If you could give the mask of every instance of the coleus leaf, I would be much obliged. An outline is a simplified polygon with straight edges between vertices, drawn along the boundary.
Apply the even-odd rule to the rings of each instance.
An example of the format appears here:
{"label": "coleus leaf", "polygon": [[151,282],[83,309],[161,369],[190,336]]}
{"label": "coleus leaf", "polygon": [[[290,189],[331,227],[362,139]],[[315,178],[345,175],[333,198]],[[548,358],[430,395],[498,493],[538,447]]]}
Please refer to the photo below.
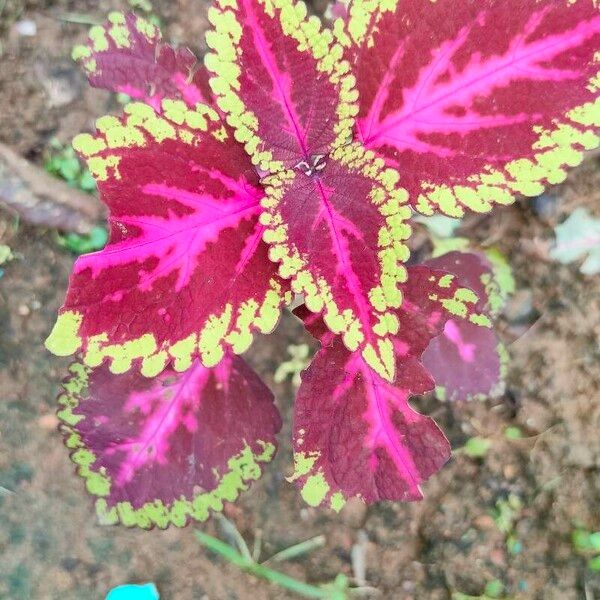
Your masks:
{"label": "coleus leaf", "polygon": [[[508,360],[507,352],[493,328],[484,327],[464,320],[450,319],[445,324],[442,335],[432,339],[423,356],[423,364],[436,382],[436,393],[439,398],[454,401],[463,401],[498,396],[503,392],[506,367]],[[431,268],[443,270],[456,276],[461,283],[475,292],[479,298],[478,309],[486,314],[497,315],[506,300],[503,290],[494,276],[494,267],[484,254],[477,252],[460,252],[454,251],[441,256],[427,260],[424,264]]]}
{"label": "coleus leaf", "polygon": [[505,298],[501,293],[498,282],[494,278],[493,265],[483,252],[467,251],[451,251],[427,260],[423,263],[433,269],[442,270],[455,275],[465,287],[471,288],[479,297],[478,306],[480,310],[497,316],[503,305]]}
{"label": "coleus leaf", "polygon": [[431,418],[419,414],[408,403],[410,396],[427,392],[434,388],[434,382],[419,360],[430,339],[441,332],[447,319],[453,316],[477,322],[487,321],[476,309],[477,298],[472,291],[461,287],[454,276],[420,266],[409,268],[407,283],[403,286],[404,302],[397,312],[400,327],[394,338],[396,357],[395,379],[392,384],[375,373],[360,354],[348,351],[339,338],[330,333],[319,319],[303,306],[294,312],[304,321],[309,331],[321,340],[321,347],[309,368],[303,374],[295,405],[294,426],[294,448],[295,470],[292,480],[296,481],[306,502],[313,506],[328,505],[338,511],[347,499],[357,496],[368,503],[384,500],[416,500],[423,497],[419,485],[439,469],[450,457],[450,447],[445,437]]}
{"label": "coleus leaf", "polygon": [[183,101],[163,100],[161,117],[149,106],[135,102],[125,107],[126,118],[104,117],[97,122],[97,135],[83,134],[75,139],[74,146],[85,158],[98,183],[100,195],[109,208],[110,242],[103,251],[80,257],[75,264],[67,296],[46,347],[58,355],[67,355],[81,351],[84,363],[93,367],[110,358],[112,372],[123,373],[135,362],[145,376],[157,375],[170,361],[177,372],[187,369],[198,356],[206,367],[218,364],[228,346],[239,354],[249,347],[254,329],[267,333],[275,327],[282,305],[291,299],[287,284],[277,276],[262,239],[264,227],[257,222],[263,193],[255,171],[240,145],[232,140],[213,109],[201,104],[191,111]]}
{"label": "coleus leaf", "polygon": [[[465,263],[470,269],[461,268],[461,273],[472,280],[472,285],[477,286],[483,284],[486,290],[488,309],[492,316],[496,317],[505,305],[509,297],[515,292],[516,284],[512,269],[506,257],[499,248],[493,246],[485,248],[474,248],[469,238],[455,237],[444,239],[432,236],[431,240],[433,244],[432,258],[437,258],[445,255],[456,256],[468,256],[474,254],[480,258],[475,259],[476,265]],[[460,267],[455,263],[453,270]],[[480,283],[476,283],[478,276]],[[434,217],[423,217],[427,219]],[[472,276],[478,274],[476,278]]]}
{"label": "coleus leaf", "polygon": [[206,34],[207,45],[213,50],[205,57],[205,64],[214,74],[210,81],[219,106],[227,115],[228,122],[236,131],[236,139],[242,142],[255,163],[264,170],[274,172],[284,168],[316,169],[319,160],[350,139],[357,96],[349,63],[342,59],[342,48],[333,42],[332,31],[322,28],[318,17],[307,18],[306,4],[289,0],[219,0],[209,11],[209,18],[214,28]]}
{"label": "coleus leaf", "polygon": [[452,401],[465,401],[495,397],[503,393],[508,356],[505,347],[498,339],[493,329],[479,326],[472,323],[451,319],[445,325],[443,333],[432,341],[423,355],[423,364],[436,382],[436,395],[441,399]]}
{"label": "coleus leaf", "polygon": [[201,102],[208,103],[211,99],[207,70],[187,47],[175,49],[163,42],[159,28],[133,13],[125,14],[113,11],[108,17],[106,25],[92,27],[87,44],[75,47],[72,57],[81,64],[92,86],[126,94],[132,98],[145,101],[159,112],[163,98],[180,99],[192,107]]}
{"label": "coleus leaf", "polygon": [[427,215],[439,211],[458,218],[468,209],[485,213],[495,204],[508,204],[515,194],[540,195],[544,185],[563,182],[567,167],[581,163],[583,150],[598,147],[597,128],[600,124],[599,86],[597,53],[600,46],[600,15],[595,0],[488,0],[476,2],[449,0],[393,0],[389,2],[354,0],[350,5],[348,19],[334,24],[338,39],[346,46],[346,58],[353,63],[359,93],[358,138],[401,173],[401,184],[408,190],[416,209]]}
{"label": "coleus leaf", "polygon": [[342,334],[345,345],[352,350],[360,350],[371,366],[385,378],[393,379],[394,359],[390,335],[398,325],[390,309],[398,307],[402,299],[397,286],[406,276],[401,264],[409,256],[403,240],[410,235],[410,228],[403,223],[409,216],[404,189],[393,190],[398,177],[357,144],[349,144],[356,97],[350,67],[329,30],[322,30],[318,18],[306,19],[306,5],[288,0],[242,0],[233,4],[224,0],[208,13],[215,29],[207,34],[207,43],[213,50],[205,62],[216,75],[210,81],[221,109],[255,163],[272,175],[263,180],[267,192],[260,221],[267,226],[264,239],[273,246],[269,257],[281,263],[280,276],[291,279],[294,291],[305,294],[308,308],[323,313],[326,324],[336,333]]}
{"label": "coleus leaf", "polygon": [[410,236],[411,228],[405,223],[411,212],[405,204],[407,197],[405,191],[394,188],[397,178],[393,171],[382,169],[381,161],[376,160],[358,144],[350,144],[333,152],[327,159],[325,167],[317,178],[291,170],[269,176],[263,180],[266,192],[262,205],[265,210],[259,220],[268,227],[263,238],[271,245],[270,258],[281,262],[279,273],[284,278],[292,277],[292,290],[304,295],[307,308],[314,312],[322,312],[325,323],[335,333],[341,335],[348,350],[359,351],[370,366],[387,380],[394,380],[394,355],[391,335],[397,331],[398,322],[394,312],[402,302],[400,283],[405,280],[406,270],[401,264],[408,259],[409,251],[403,241]]}
{"label": "coleus leaf", "polygon": [[262,466],[273,458],[276,448],[275,435],[281,427],[281,418],[274,404],[271,392],[241,358],[228,353],[218,366],[208,370],[197,361],[183,374],[167,369],[154,379],[148,379],[134,372],[114,376],[105,366],[92,369],[79,363],[73,364],[59,400],[59,416],[66,443],[79,474],[85,478],[87,490],[94,496],[98,515],[103,523],[118,523],[145,528],[174,526],[183,526],[191,519],[202,521],[207,519],[210,511],[222,511],[223,502],[233,502],[248,485],[261,476]]}

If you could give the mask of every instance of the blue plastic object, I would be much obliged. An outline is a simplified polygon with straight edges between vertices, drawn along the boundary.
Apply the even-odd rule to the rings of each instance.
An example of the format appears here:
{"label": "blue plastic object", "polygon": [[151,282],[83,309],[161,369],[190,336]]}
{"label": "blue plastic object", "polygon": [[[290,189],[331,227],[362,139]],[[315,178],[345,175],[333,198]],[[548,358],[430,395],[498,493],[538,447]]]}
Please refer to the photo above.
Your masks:
{"label": "blue plastic object", "polygon": [[121,585],[111,590],[107,595],[105,600],[159,600],[159,594],[156,586],[152,583],[141,585]]}

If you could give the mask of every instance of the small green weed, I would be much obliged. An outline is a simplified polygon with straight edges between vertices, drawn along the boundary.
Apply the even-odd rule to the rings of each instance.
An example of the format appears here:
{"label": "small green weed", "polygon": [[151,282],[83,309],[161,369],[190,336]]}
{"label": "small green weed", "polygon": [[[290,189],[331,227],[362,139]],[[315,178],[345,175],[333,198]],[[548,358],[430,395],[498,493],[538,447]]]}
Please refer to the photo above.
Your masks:
{"label": "small green weed", "polygon": [[459,592],[452,592],[452,600],[494,600],[506,597],[503,596],[504,591],[504,587],[501,581],[496,579],[487,583],[485,587],[482,595],[475,596],[469,595]]}
{"label": "small green weed", "polygon": [[[460,454],[464,454],[471,458],[484,458],[492,446],[493,439],[480,436],[475,436],[468,439],[462,447],[456,449],[454,452]],[[523,440],[524,436],[522,430],[516,426],[507,426],[504,431],[504,436],[506,440],[513,441]]]}
{"label": "small green weed", "polygon": [[[50,142],[50,147],[45,160],[44,167],[48,173],[64,180],[68,185],[88,193],[93,193],[96,189],[96,184],[89,170],[83,166],[70,146],[63,146],[58,140],[54,139]],[[88,253],[104,248],[108,240],[107,230],[103,227],[94,227],[88,235],[69,233],[63,235],[56,233],[56,240],[58,245],[77,255]]]}
{"label": "small green weed", "polygon": [[522,543],[518,538],[515,529],[516,524],[521,517],[524,506],[521,499],[515,494],[511,493],[507,498],[502,498],[496,501],[495,507],[489,512],[498,528],[505,536],[506,540],[506,547],[510,554],[515,555],[522,553]]}
{"label": "small green weed", "polygon": [[163,27],[159,16],[154,12],[154,8],[150,0],[128,0],[129,7],[134,11],[141,13],[145,19],[154,25],[160,28]]}
{"label": "small green weed", "polygon": [[523,432],[519,427],[515,426],[509,426],[505,428],[504,434],[505,438],[509,440],[518,440],[523,439]]}
{"label": "small green weed", "polygon": [[198,530],[194,532],[198,540],[205,548],[250,574],[270,582],[302,597],[326,600],[348,600],[349,596],[366,591],[362,588],[351,587],[348,578],[343,574],[338,574],[333,582],[320,585],[307,584],[269,567],[267,563],[281,562],[307,554],[313,550],[324,545],[325,541],[324,536],[318,536],[294,545],[277,553],[266,560],[259,562],[261,550],[261,543],[258,538],[252,553],[243,538],[233,523],[221,515],[215,516],[222,527],[226,536],[232,540],[236,547]]}
{"label": "small green weed", "polygon": [[2,278],[4,274],[4,270],[1,266],[10,261],[13,260],[14,256],[11,249],[8,245],[0,244],[0,274],[0,278]]}
{"label": "small green weed", "polygon": [[306,369],[311,360],[310,353],[310,347],[306,344],[290,345],[287,348],[288,352],[291,357],[290,360],[285,361],[280,364],[274,374],[274,382],[281,383],[290,377],[294,386],[299,387],[301,382],[301,372]]}
{"label": "small green weed", "polygon": [[468,439],[463,447],[458,449],[456,452],[461,452],[471,458],[484,458],[489,450],[492,444],[491,440],[479,436],[475,436]]}
{"label": "small green weed", "polygon": [[600,531],[591,532],[583,528],[577,528],[572,534],[572,543],[577,553],[587,558],[587,565],[589,569],[595,572],[600,572]]}
{"label": "small green weed", "polygon": [[45,158],[44,167],[47,172],[66,181],[69,185],[73,187],[89,193],[95,192],[96,184],[89,170],[83,166],[78,159],[72,147],[68,146],[63,146],[58,140],[54,139],[50,143],[49,150]]}
{"label": "small green weed", "polygon": [[105,227],[97,226],[92,229],[89,235],[82,235],[74,233],[68,233],[64,235],[57,234],[57,242],[60,246],[77,255],[93,252],[104,248],[108,240],[108,235]]}

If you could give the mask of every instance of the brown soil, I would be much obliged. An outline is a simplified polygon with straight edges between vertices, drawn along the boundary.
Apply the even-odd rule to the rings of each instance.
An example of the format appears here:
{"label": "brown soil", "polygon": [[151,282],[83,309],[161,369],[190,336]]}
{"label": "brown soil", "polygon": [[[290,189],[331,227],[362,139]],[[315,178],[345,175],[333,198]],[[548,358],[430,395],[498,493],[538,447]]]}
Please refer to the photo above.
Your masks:
{"label": "brown soil", "polygon": [[[434,414],[456,448],[473,434],[493,438],[492,448],[482,461],[459,455],[424,487],[426,500],[417,504],[387,504],[368,508],[351,504],[338,515],[306,507],[284,476],[291,471],[290,418],[294,390],[291,384],[274,384],[272,376],[288,345],[309,341],[291,315],[286,314],[275,336],[257,340],[247,356],[275,392],[285,419],[279,456],[265,476],[228,514],[248,541],[262,533],[266,555],[314,535],[326,535],[326,547],[282,567],[293,576],[311,582],[331,581],[339,572],[352,576],[351,549],[366,534],[367,583],[379,591],[372,597],[406,600],[446,600],[454,590],[480,595],[487,580],[502,579],[511,598],[553,600],[600,599],[600,577],[591,573],[571,546],[570,534],[576,524],[600,530],[600,278],[584,278],[574,266],[561,266],[547,260],[553,226],[579,205],[599,215],[600,171],[597,159],[590,159],[553,193],[558,200],[551,214],[540,217],[527,202],[467,224],[468,234],[481,242],[498,244],[513,264],[519,292],[498,327],[511,352],[508,392],[499,400],[452,407],[427,398],[419,406]],[[0,599],[101,599],[111,587],[125,582],[155,581],[165,600],[281,599],[291,595],[244,574],[201,550],[191,529],[145,532],[100,526],[56,432],[55,398],[68,361],[49,356],[42,347],[64,293],[73,257],[58,248],[50,231],[29,228],[0,212],[0,243],[10,245],[16,255],[0,280],[0,485],[14,493],[0,498]],[[0,139],[28,158],[39,161],[51,135],[65,142],[78,131],[91,128],[94,117],[116,107],[110,95],[88,88],[68,57],[73,44],[84,41],[87,27],[61,22],[60,16],[73,11],[100,19],[111,8],[123,8],[121,1],[8,0],[0,3]],[[206,18],[204,4],[197,0],[163,1],[157,12],[165,17],[167,36],[201,51]],[[512,555],[489,512],[512,492],[523,502],[514,527],[523,551]],[[16,19],[33,19],[38,28],[36,37],[19,37],[13,25]],[[501,433],[507,425],[519,425],[527,438],[508,442]],[[200,528],[220,535],[214,522]]]}

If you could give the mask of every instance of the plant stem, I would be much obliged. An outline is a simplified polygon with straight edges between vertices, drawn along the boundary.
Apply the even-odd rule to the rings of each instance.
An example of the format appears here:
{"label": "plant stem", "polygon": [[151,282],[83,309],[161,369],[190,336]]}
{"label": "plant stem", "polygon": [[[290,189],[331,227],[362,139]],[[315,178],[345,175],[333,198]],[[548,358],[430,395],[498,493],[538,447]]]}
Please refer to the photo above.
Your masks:
{"label": "plant stem", "polygon": [[246,543],[243,537],[233,523],[223,515],[217,513],[216,517],[223,529],[225,534],[231,537],[235,542],[242,557],[249,562],[253,562],[252,556]]}
{"label": "plant stem", "polygon": [[211,551],[221,556],[244,571],[273,583],[307,598],[326,599],[331,598],[331,594],[327,590],[308,584],[299,581],[263,565],[257,563],[244,557],[228,544],[201,531],[195,531],[194,533],[201,544]]}
{"label": "plant stem", "polygon": [[262,549],[262,534],[261,530],[255,531],[252,553],[252,559],[254,563],[259,561]]}

